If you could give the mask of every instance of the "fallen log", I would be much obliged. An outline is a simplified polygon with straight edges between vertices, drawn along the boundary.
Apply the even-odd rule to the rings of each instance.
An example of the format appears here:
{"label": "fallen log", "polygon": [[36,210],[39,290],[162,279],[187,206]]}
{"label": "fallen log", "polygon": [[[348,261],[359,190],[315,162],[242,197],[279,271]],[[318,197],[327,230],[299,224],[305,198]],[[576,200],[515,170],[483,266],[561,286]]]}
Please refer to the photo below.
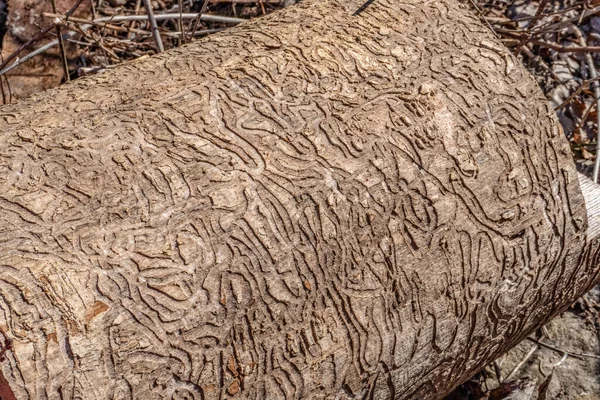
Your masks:
{"label": "fallen log", "polygon": [[376,1],[363,8],[359,1],[307,0],[299,5],[186,46],[45,92],[0,110],[0,330],[12,341],[0,366],[1,399],[241,398],[432,399],[441,397],[564,308],[598,281],[597,203],[590,193],[599,190],[582,179],[583,195],[561,127],[533,79],[465,6],[455,1]]}

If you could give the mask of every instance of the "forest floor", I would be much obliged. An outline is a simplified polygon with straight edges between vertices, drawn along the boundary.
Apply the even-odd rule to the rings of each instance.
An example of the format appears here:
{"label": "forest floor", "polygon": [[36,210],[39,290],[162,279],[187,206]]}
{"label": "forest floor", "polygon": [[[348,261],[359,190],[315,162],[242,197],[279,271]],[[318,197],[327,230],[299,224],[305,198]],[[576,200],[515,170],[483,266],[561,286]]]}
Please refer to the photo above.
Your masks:
{"label": "forest floor", "polygon": [[[0,104],[55,86],[66,80],[104,71],[124,62],[155,53],[158,45],[151,34],[151,28],[147,20],[133,20],[147,16],[142,0],[10,0],[8,14],[6,8],[7,0],[0,0],[0,39],[2,54],[0,61]],[[538,0],[532,1],[464,0],[518,57],[534,76],[555,109],[570,143],[578,169],[590,177],[593,171],[600,114],[596,111],[600,88],[597,70],[600,66],[597,55],[600,50],[600,0]],[[447,399],[499,400],[600,399],[600,289],[596,288],[558,317],[458,388]],[[187,0],[149,0],[155,14],[177,14],[178,17],[157,21],[163,47],[167,49],[230,27],[234,20],[202,21],[187,14],[205,12],[222,17],[253,18],[292,4],[297,0]],[[50,46],[57,39],[59,33],[52,23],[58,23],[63,45]],[[62,15],[72,8],[74,12],[66,23]],[[30,60],[22,63],[27,53],[36,55]],[[41,46],[49,46],[48,51],[40,51]]]}

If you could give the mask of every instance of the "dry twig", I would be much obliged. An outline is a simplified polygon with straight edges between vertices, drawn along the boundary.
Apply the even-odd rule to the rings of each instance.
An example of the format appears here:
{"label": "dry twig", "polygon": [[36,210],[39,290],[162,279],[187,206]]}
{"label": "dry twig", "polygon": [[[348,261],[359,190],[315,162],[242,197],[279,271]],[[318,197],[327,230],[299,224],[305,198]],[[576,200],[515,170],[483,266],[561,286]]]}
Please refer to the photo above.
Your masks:
{"label": "dry twig", "polygon": [[[57,35],[62,62],[63,67],[66,81],[70,81],[70,76],[66,51],[64,43],[62,36],[62,30],[60,24],[55,23],[56,27]],[[53,13],[58,14],[58,12],[56,4],[56,0],[51,0],[52,10],[53,8]]]}
{"label": "dry twig", "polygon": [[[8,71],[4,71],[7,65],[14,59],[24,50],[39,40],[47,34],[50,30],[54,28],[56,24],[54,23],[49,26],[45,28],[33,38],[29,40],[18,48],[18,49],[5,59],[0,65],[0,76]],[[79,0],[65,13],[65,17],[70,17],[76,10],[83,1],[84,0]]]}
{"label": "dry twig", "polygon": [[[58,39],[55,39],[47,44],[35,50],[23,57],[16,60],[12,65],[6,66],[6,61],[0,65],[0,76],[4,75],[13,69],[24,63],[30,59],[44,52],[58,44]],[[62,36],[63,40],[67,40],[78,33],[71,31],[63,35]]]}
{"label": "dry twig", "polygon": [[[226,23],[235,24],[248,21],[242,18],[221,16],[215,15],[192,13],[165,13],[163,14],[154,14],[154,19],[157,21],[180,18],[185,19],[194,19],[200,17],[200,20],[208,22]],[[131,21],[144,21],[148,20],[148,15],[122,15],[120,16],[106,17],[95,19],[96,22],[110,21],[114,22]]]}
{"label": "dry twig", "polygon": [[589,85],[600,80],[600,76],[590,79],[586,80],[578,87],[576,91],[571,94],[568,98],[564,100],[561,104],[554,108],[555,111],[557,111],[564,107],[576,97],[580,94],[581,94],[583,90],[588,89]]}
{"label": "dry twig", "polygon": [[591,354],[587,353],[582,353],[567,351],[561,349],[540,341],[532,337],[527,337],[527,339],[531,341],[537,345],[559,353],[563,354],[576,358],[589,358],[600,359],[600,355]]}
{"label": "dry twig", "polygon": [[[151,0],[143,0],[146,10],[148,19],[150,23],[153,36],[155,40],[157,48],[158,53],[164,52],[164,49],[162,41],[154,15],[150,1]],[[180,18],[181,20],[181,13]]]}
{"label": "dry twig", "polygon": [[507,381],[519,371],[522,367],[531,357],[539,348],[539,344],[535,344],[530,350],[523,358],[507,375],[501,382],[505,382]]}
{"label": "dry twig", "polygon": [[527,28],[526,34],[524,35],[516,49],[516,55],[520,54],[521,50],[531,38],[531,33],[534,26],[540,17],[545,7],[549,0],[541,0],[541,1],[535,14]]}

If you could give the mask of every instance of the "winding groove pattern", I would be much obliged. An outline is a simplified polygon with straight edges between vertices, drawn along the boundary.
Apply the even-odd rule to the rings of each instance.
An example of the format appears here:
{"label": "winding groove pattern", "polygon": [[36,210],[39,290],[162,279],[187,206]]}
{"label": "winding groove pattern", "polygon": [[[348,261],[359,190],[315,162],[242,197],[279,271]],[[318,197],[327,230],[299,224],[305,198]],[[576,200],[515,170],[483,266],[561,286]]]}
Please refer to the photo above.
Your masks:
{"label": "winding groove pattern", "polygon": [[454,1],[377,0],[356,17],[351,16],[362,1],[308,0],[302,4],[188,46],[67,85],[0,110],[0,328],[15,340],[0,370],[17,399],[206,399],[229,398],[274,399],[434,398],[446,392],[580,294],[590,283],[596,255],[584,252],[586,216],[568,148],[551,110],[532,79],[466,8]]}

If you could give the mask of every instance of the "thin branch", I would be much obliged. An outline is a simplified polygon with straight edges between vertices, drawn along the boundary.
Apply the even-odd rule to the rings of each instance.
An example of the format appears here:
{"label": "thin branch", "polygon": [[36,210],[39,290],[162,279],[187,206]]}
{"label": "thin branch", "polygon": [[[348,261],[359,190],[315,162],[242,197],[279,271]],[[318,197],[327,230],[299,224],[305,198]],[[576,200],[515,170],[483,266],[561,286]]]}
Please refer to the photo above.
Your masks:
{"label": "thin branch", "polygon": [[542,0],[538,6],[536,13],[527,28],[526,34],[521,40],[519,44],[516,49],[516,53],[517,57],[520,54],[521,50],[527,43],[530,39],[532,30],[536,23],[539,19],[549,0]]}
{"label": "thin branch", "polygon": [[600,46],[565,46],[539,40],[530,40],[529,43],[550,49],[560,53],[583,53],[600,52]]}
{"label": "thin branch", "polygon": [[[141,0],[136,0],[134,11],[134,15],[138,15],[141,7]],[[131,21],[129,24],[129,28],[131,29],[135,28],[135,21]],[[133,31],[129,34],[128,38],[131,40],[132,40],[136,37],[134,36]]]}
{"label": "thin branch", "polygon": [[[209,34],[216,33],[228,29],[226,28],[215,28],[211,29],[207,29],[198,31],[197,30],[193,32],[193,37],[199,36],[203,36]],[[182,35],[182,32],[171,32],[171,36],[178,37]],[[192,37],[192,33],[187,32],[185,35],[186,37],[190,38]]]}
{"label": "thin branch", "polygon": [[587,353],[581,353],[566,351],[540,341],[536,339],[531,337],[527,337],[527,339],[540,346],[554,351],[563,354],[573,357],[578,358],[589,358],[600,359],[600,355],[591,354]]}
{"label": "thin branch", "polygon": [[[1,75],[0,76],[0,87],[2,94],[2,98],[3,104],[7,104],[12,102],[12,91],[8,77]],[[4,82],[6,83],[8,94],[8,103],[6,100],[6,94],[4,88]],[[3,61],[3,58],[0,52],[0,62]]]}
{"label": "thin branch", "polygon": [[200,14],[204,14],[207,8],[209,1],[210,0],[204,0],[203,3],[202,7],[200,11]]}
{"label": "thin branch", "polygon": [[[82,29],[85,31],[92,25],[97,26],[103,29],[108,29],[120,32],[129,32],[139,34],[152,36],[151,32],[145,30],[128,27],[120,26],[109,24],[103,21],[82,19],[83,18],[70,17],[67,22],[71,23],[80,24]],[[43,13],[43,17],[54,18],[62,18],[62,16],[57,14],[49,13]],[[169,32],[164,33],[164,35],[169,36],[176,36],[176,34]]]}
{"label": "thin branch", "polygon": [[203,3],[199,13],[199,16],[195,18],[192,24],[191,35],[190,33],[189,40],[195,35],[195,34],[202,15],[206,12],[209,2],[209,0],[203,0]]}
{"label": "thin branch", "polygon": [[182,34],[181,37],[178,37],[179,44],[180,46],[183,42],[184,44],[185,36],[185,28],[183,22],[182,13],[183,15],[183,7],[182,0],[178,0],[179,16],[178,24],[179,26],[179,31],[183,33]]}
{"label": "thin branch", "polygon": [[190,32],[187,40],[190,41],[194,36],[198,28],[199,22],[200,22],[200,18],[198,17],[192,21],[191,26]]}
{"label": "thin branch", "polygon": [[[10,62],[14,59],[24,50],[47,34],[50,30],[54,28],[55,24],[51,24],[51,25],[45,28],[33,38],[29,40],[18,48],[18,49],[5,59],[0,65],[0,75],[2,75],[4,70],[8,64]],[[67,18],[71,16],[83,1],[84,0],[79,0],[64,14]],[[54,45],[58,43],[57,40]]]}
{"label": "thin branch", "polygon": [[499,384],[502,384],[503,381],[502,376],[501,369],[499,365],[497,360],[496,359],[493,363],[494,371]]}
{"label": "thin branch", "polygon": [[[162,41],[154,15],[150,1],[151,0],[144,0],[144,5],[146,9],[148,19],[150,23],[152,33],[156,43],[158,53],[164,52],[164,49]],[[180,16],[181,19],[181,13]]]}
{"label": "thin branch", "polygon": [[[535,16],[525,15],[525,16],[514,18],[498,17],[490,16],[486,17],[491,23],[498,24],[513,24],[516,22],[520,22],[529,21],[535,18]],[[568,7],[562,8],[557,11],[543,12],[541,15],[542,18],[553,16],[561,16],[568,12],[573,10],[577,10],[581,8],[581,4]],[[591,10],[585,10],[582,14],[584,18],[591,14],[584,14]],[[576,20],[580,17],[578,17],[574,20]]]}
{"label": "thin branch", "polygon": [[586,80],[578,87],[578,89],[574,92],[558,106],[554,108],[554,111],[557,111],[562,108],[571,101],[577,96],[585,89],[588,88],[591,83],[596,82],[600,80],[600,75],[592,79]]}
{"label": "thin branch", "polygon": [[[29,53],[25,56],[21,58],[16,60],[14,63],[9,66],[5,66],[6,62],[3,63],[0,67],[4,67],[0,71],[0,76],[4,75],[13,69],[20,65],[39,54],[43,53],[54,46],[58,44],[58,39],[55,39],[47,44]],[[73,30],[62,35],[63,40],[66,40],[77,34]]]}
{"label": "thin branch", "polygon": [[563,21],[557,23],[553,23],[545,26],[541,26],[535,33],[544,33],[549,30],[558,30],[566,28],[570,26],[572,22],[577,22],[585,18],[593,16],[600,13],[600,5],[594,8],[589,10],[585,10],[582,15],[567,19]]}
{"label": "thin branch", "polygon": [[[9,65],[22,51],[40,39],[56,26],[54,22],[53,24],[45,28],[35,37],[31,39],[14,52],[0,64],[0,76],[7,74],[7,73],[30,59],[46,51],[59,43],[58,39],[53,40],[45,45],[18,59]],[[116,30],[121,30],[116,25],[107,25],[107,22],[140,21],[144,21],[148,20],[148,15],[115,16],[99,18],[92,21],[70,17],[83,0],[77,0],[77,3],[64,15],[53,14],[45,13],[44,15],[58,19],[63,23],[62,21],[85,23],[85,25],[81,25],[80,29],[84,31],[88,29],[93,25],[97,25]],[[186,19],[197,19],[209,22],[214,22],[235,24],[247,21],[246,19],[198,13],[168,13],[155,15],[155,20],[164,20],[177,18]],[[64,40],[68,40],[78,33],[70,31],[60,36]],[[128,29],[139,34],[151,34],[150,32],[139,30],[134,30],[130,28]],[[198,34],[212,33],[212,30],[199,31]],[[166,33],[170,36],[178,36],[178,34]],[[191,36],[196,36],[195,29]]]}
{"label": "thin branch", "polygon": [[484,15],[483,11],[481,9],[476,3],[474,0],[470,0],[471,5],[473,6],[478,13],[480,20],[484,22],[488,27],[497,39],[498,38],[498,34],[497,34],[495,29],[492,26],[488,20]]}
{"label": "thin branch", "polygon": [[[117,26],[105,24],[109,21],[121,22],[126,21],[144,21],[149,18],[144,15],[133,15],[131,16],[116,16],[99,18],[93,21],[76,18],[69,18],[69,22],[88,23],[85,25],[81,25],[80,29],[84,31],[88,29],[93,25],[102,26],[111,29],[119,30]],[[58,44],[58,40],[56,39],[26,55],[22,58],[18,59],[12,64],[8,66],[6,61],[0,65],[0,77],[25,62],[39,54],[44,52]],[[247,20],[239,18],[225,17],[209,15],[183,13],[182,18],[187,19],[198,18],[209,21],[233,23],[245,22]],[[160,14],[155,16],[157,20],[164,20],[179,17],[179,14]],[[216,29],[214,30],[205,30],[196,32],[194,31],[192,36],[197,36],[215,32],[223,29]],[[68,40],[77,34],[78,32],[70,31],[62,35],[63,40]],[[151,34],[149,31],[134,30],[128,29],[138,33]],[[55,14],[44,13],[46,16],[59,17]],[[178,36],[180,33],[166,33],[170,36]],[[31,42],[37,41],[32,38]],[[14,58],[12,55],[9,61]],[[51,26],[48,31],[53,27]]]}
{"label": "thin branch", "polygon": [[521,368],[534,353],[539,349],[540,345],[536,344],[530,350],[524,357],[509,373],[502,381],[503,382],[508,381],[517,371],[521,369]]}
{"label": "thin branch", "polygon": [[[55,23],[56,27],[57,34],[63,67],[65,75],[65,79],[67,82],[70,81],[70,76],[66,51],[64,43],[62,36],[62,30],[60,24]],[[51,0],[52,10],[53,8],[53,13],[58,14],[58,10],[56,4],[56,0]]]}
{"label": "thin branch", "polygon": [[[178,13],[165,13],[163,14],[155,14],[154,17],[156,21],[181,18],[186,19],[194,19],[200,16],[200,20],[208,22],[228,23],[235,24],[246,22],[247,19],[214,15],[193,13],[182,13],[181,15]],[[148,20],[148,15],[122,15],[120,16],[104,17],[94,20],[97,22],[101,22],[109,20],[112,22],[135,21],[144,21]]]}

